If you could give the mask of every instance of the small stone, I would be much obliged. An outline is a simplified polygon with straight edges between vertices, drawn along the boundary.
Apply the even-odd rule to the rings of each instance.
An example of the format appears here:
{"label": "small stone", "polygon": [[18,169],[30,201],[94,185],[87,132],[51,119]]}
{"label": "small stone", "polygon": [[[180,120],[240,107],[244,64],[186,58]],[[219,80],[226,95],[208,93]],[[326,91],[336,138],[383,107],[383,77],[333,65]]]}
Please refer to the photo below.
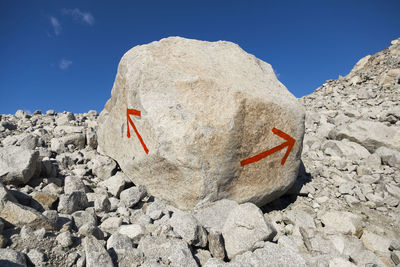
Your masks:
{"label": "small stone", "polygon": [[226,254],[225,255],[224,241],[221,233],[220,232],[212,231],[208,234],[208,244],[211,255],[215,258],[217,258],[222,260],[224,259]]}
{"label": "small stone", "polygon": [[89,205],[89,203],[85,193],[77,191],[78,192],[73,192],[70,194],[65,194],[61,195],[59,200],[58,211],[62,213],[71,214],[76,211],[86,209]]}
{"label": "small stone", "polygon": [[333,228],[340,233],[347,234],[352,234],[357,236],[361,236],[361,222],[362,220],[360,216],[347,212],[332,211],[328,211],[323,215],[321,217],[321,222],[327,227]]}
{"label": "small stone", "polygon": [[67,194],[71,194],[74,192],[86,192],[86,187],[81,178],[74,176],[67,176],[65,179],[64,189],[64,193]]}
{"label": "small stone", "polygon": [[87,223],[87,224],[82,225],[79,229],[78,234],[82,236],[93,236],[97,239],[99,240],[103,240],[104,238],[104,234],[101,230],[101,229],[96,226],[95,226],[92,224]]}
{"label": "small stone", "polygon": [[118,230],[122,223],[122,218],[115,217],[111,217],[109,218],[108,218],[101,223],[100,228],[104,231],[111,233],[113,233]]}
{"label": "small stone", "polygon": [[127,236],[135,242],[138,242],[142,236],[143,236],[146,234],[146,230],[144,226],[137,224],[131,224],[129,225],[121,225],[118,230],[119,233]]}
{"label": "small stone", "polygon": [[117,172],[116,174],[105,180],[99,183],[100,186],[106,187],[109,193],[116,197],[118,197],[125,187],[125,182],[126,178],[124,173],[120,172]]}
{"label": "small stone", "polygon": [[400,251],[398,250],[394,251],[392,251],[391,254],[391,258],[393,262],[395,265],[399,265],[400,263]]}
{"label": "small stone", "polygon": [[56,203],[58,199],[57,195],[52,194],[44,192],[38,192],[34,194],[32,198],[36,201],[46,210],[53,209],[55,204]]}
{"label": "small stone", "polygon": [[101,195],[97,197],[94,202],[94,206],[95,210],[99,212],[103,211],[106,212],[110,211],[111,207],[111,204],[107,196],[103,195]]}
{"label": "small stone", "polygon": [[83,242],[83,246],[85,250],[86,260],[86,266],[89,267],[113,267],[113,264],[110,255],[109,255],[104,247],[103,243],[92,236],[88,236],[84,238]]}
{"label": "small stone", "polygon": [[109,249],[113,248],[117,253],[123,251],[121,252],[125,252],[127,250],[133,249],[133,244],[131,238],[130,239],[127,235],[119,233],[120,232],[115,232],[115,233],[111,235],[109,239],[107,241],[107,249]]}
{"label": "small stone", "polygon": [[175,211],[170,219],[170,223],[173,229],[178,235],[182,237],[182,239],[190,245],[201,247],[205,247],[207,244],[207,235],[206,231],[200,224],[194,216],[188,213],[180,211]]}
{"label": "small stone", "polygon": [[72,216],[74,220],[75,226],[79,229],[82,225],[87,224],[94,225],[92,226],[97,226],[97,219],[96,215],[92,212],[86,210],[84,211],[77,211],[72,214]]}
{"label": "small stone", "polygon": [[225,243],[225,248],[229,259],[231,259],[237,255],[249,250],[254,249],[255,244],[259,241],[272,240],[277,233],[276,230],[271,223],[266,221],[260,209],[252,203],[245,203],[232,210],[227,219],[224,225],[222,233]]}
{"label": "small stone", "polygon": [[384,253],[388,253],[391,242],[391,240],[390,239],[366,230],[367,231],[364,231],[361,237],[361,239],[363,242],[365,247],[369,250],[375,252],[375,251]]}
{"label": "small stone", "polygon": [[70,232],[68,231],[64,232],[63,232],[57,235],[56,239],[58,243],[59,244],[63,247],[65,248],[70,247],[73,243],[72,236]]}
{"label": "small stone", "polygon": [[125,190],[120,193],[120,199],[123,204],[127,207],[130,208],[134,206],[135,205],[146,196],[147,192],[145,187],[143,186],[136,186]]}
{"label": "small stone", "polygon": [[18,267],[27,266],[26,259],[24,254],[18,251],[8,248],[1,248],[0,251],[0,263],[3,262],[7,264],[7,266],[14,266]]}

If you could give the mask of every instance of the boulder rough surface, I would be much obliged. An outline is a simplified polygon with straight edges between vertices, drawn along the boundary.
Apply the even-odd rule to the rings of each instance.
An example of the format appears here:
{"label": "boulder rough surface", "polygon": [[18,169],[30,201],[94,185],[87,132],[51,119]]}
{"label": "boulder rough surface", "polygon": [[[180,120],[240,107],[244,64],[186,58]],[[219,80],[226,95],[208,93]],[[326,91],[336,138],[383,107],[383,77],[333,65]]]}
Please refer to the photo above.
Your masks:
{"label": "boulder rough surface", "polygon": [[[121,59],[110,98],[99,118],[98,141],[98,151],[115,159],[125,174],[136,184],[145,185],[150,194],[164,199],[179,208],[190,209],[197,205],[224,198],[263,205],[285,193],[295,181],[298,172],[304,131],[304,109],[298,101],[277,79],[271,66],[244,51],[236,44],[224,41],[210,42],[172,37],[132,48]],[[274,127],[293,137],[296,141],[284,165],[280,164],[286,148],[257,162],[242,166],[241,161],[284,143],[284,139],[272,133]],[[127,109],[140,110],[140,117],[127,114]],[[126,120],[128,115],[137,129]],[[131,138],[127,137],[127,126],[130,130]],[[137,132],[143,140],[142,144]]]}

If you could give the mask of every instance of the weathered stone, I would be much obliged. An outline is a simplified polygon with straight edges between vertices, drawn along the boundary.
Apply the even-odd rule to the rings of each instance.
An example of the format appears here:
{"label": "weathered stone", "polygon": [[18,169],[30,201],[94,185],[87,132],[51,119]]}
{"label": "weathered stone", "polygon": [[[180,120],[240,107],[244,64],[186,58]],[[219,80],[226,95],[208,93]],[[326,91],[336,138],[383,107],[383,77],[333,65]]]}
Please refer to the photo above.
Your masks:
{"label": "weathered stone", "polygon": [[103,195],[101,195],[97,197],[94,202],[94,207],[96,211],[102,211],[106,212],[110,211],[111,207],[111,204],[107,196]]}
{"label": "weathered stone", "polygon": [[377,154],[381,157],[382,163],[383,163],[389,166],[394,167],[400,168],[400,152],[395,150],[389,149],[385,147],[381,147],[376,150],[376,154]]}
{"label": "weathered stone", "polygon": [[222,230],[222,234],[225,242],[225,248],[229,259],[231,259],[237,255],[245,252],[246,251],[255,249],[258,241],[271,241],[277,233],[276,230],[272,224],[266,221],[260,209],[252,203],[245,203],[232,210],[227,219]]}
{"label": "weathered stone", "polygon": [[26,259],[24,254],[18,251],[8,248],[0,248],[0,263],[4,263],[3,267],[4,266],[9,266],[22,267],[27,266]]}
{"label": "weathered stone", "polygon": [[[121,60],[111,96],[99,118],[98,150],[116,160],[126,175],[132,179],[135,184],[146,186],[150,194],[167,200],[179,208],[188,209],[193,207],[197,204],[227,198],[242,202],[250,201],[262,205],[282,195],[293,183],[297,176],[304,131],[304,110],[297,100],[277,79],[270,65],[248,54],[235,44],[228,42],[208,42],[173,37],[149,44],[136,47],[127,52]],[[275,127],[293,137],[296,141],[284,165],[280,164],[286,148],[258,162],[244,166],[239,162],[285,142],[271,131]],[[127,108],[140,110],[141,117],[130,116],[148,149],[147,153],[127,120]],[[127,126],[130,130],[131,138],[126,138]]]}
{"label": "weathered stone", "polygon": [[345,234],[353,234],[351,235],[361,236],[361,222],[362,220],[360,216],[348,212],[332,211],[328,211],[321,216],[321,222],[327,227],[333,228],[340,233]]}
{"label": "weathered stone", "polygon": [[76,211],[81,210],[83,210],[89,206],[88,200],[85,193],[81,192],[77,191],[79,192],[73,192],[70,194],[65,194],[61,195],[59,201],[58,208],[57,210],[62,213],[71,214]]}
{"label": "weathered stone", "polygon": [[45,254],[37,249],[30,249],[27,255],[30,261],[36,266],[44,266],[45,264],[45,258],[46,260]]}
{"label": "weathered stone", "polygon": [[108,218],[101,223],[100,228],[104,231],[111,233],[113,233],[118,230],[122,223],[122,218],[115,217],[111,217],[109,218]]}
{"label": "weathered stone", "polygon": [[126,207],[130,208],[134,206],[135,205],[146,196],[147,192],[145,187],[143,186],[136,186],[134,187],[133,187],[126,189],[120,193],[120,199],[121,201],[125,206]]}
{"label": "weathered stone", "polygon": [[111,158],[106,156],[101,155],[97,155],[96,157],[91,160],[88,164],[88,167],[92,169],[93,174],[95,175],[102,180],[108,179],[109,178],[115,174],[117,166],[115,161]]}
{"label": "weathered stone", "polygon": [[180,236],[181,236],[184,241],[191,245],[201,247],[205,247],[207,244],[207,235],[206,231],[200,224],[194,216],[188,213],[180,211],[175,211],[170,219],[170,223],[174,231]]}
{"label": "weathered stone", "polygon": [[138,249],[142,251],[146,258],[161,258],[165,262],[170,262],[170,265],[175,266],[179,266],[196,267],[198,266],[187,244],[183,240],[174,238],[166,238],[162,236],[154,236],[146,235],[139,241]]}
{"label": "weathered stone", "polygon": [[206,229],[211,230],[211,229],[218,232],[221,232],[227,218],[231,211],[239,206],[237,202],[231,200],[224,199],[211,203],[210,203],[194,211],[194,215],[196,218]]}
{"label": "weathered stone", "polygon": [[99,240],[103,240],[104,238],[104,234],[101,230],[101,229],[94,225],[90,223],[86,223],[79,228],[78,234],[81,236],[93,236],[97,239]]}
{"label": "weathered stone", "polygon": [[212,231],[209,233],[208,234],[208,245],[211,255],[215,258],[217,258],[222,260],[225,258],[226,252],[225,254],[224,241],[222,235],[220,232]]}
{"label": "weathered stone", "polygon": [[109,193],[116,197],[119,197],[120,194],[123,190],[125,186],[125,177],[124,179],[125,174],[121,172],[117,172],[116,174],[109,178],[99,183],[100,186],[106,187]]}
{"label": "weathered stone", "polygon": [[61,246],[66,248],[71,246],[73,243],[72,237],[70,232],[66,231],[67,232],[63,232],[57,235],[56,240]]}
{"label": "weathered stone", "polygon": [[0,150],[0,182],[7,184],[13,184],[17,185],[21,184],[25,184],[40,170],[39,153],[35,151],[15,146],[9,146],[7,147],[2,147]]}
{"label": "weathered stone", "polygon": [[45,192],[36,192],[32,197],[32,199],[36,201],[46,210],[53,209],[54,206],[58,198],[56,195],[47,193]]}
{"label": "weathered stone", "polygon": [[72,133],[59,138],[53,138],[51,141],[51,150],[59,154],[60,154],[67,151],[68,149],[68,145],[74,145],[76,149],[81,149],[85,147],[85,141],[86,143],[85,135],[81,133]]}
{"label": "weathered stone", "polygon": [[113,267],[113,264],[110,255],[109,255],[104,247],[103,243],[92,236],[88,236],[84,238],[83,242],[83,246],[85,250],[86,258],[86,266],[89,267],[97,267],[101,266],[108,267]]}
{"label": "weathered stone", "polygon": [[64,185],[64,193],[66,194],[70,194],[74,192],[86,192],[86,187],[81,178],[74,176],[68,176],[65,178]]}
{"label": "weathered stone", "polygon": [[389,127],[382,123],[373,121],[357,120],[355,122],[337,127],[329,133],[329,137],[335,139],[339,140],[346,139],[360,144],[366,148],[372,153],[373,152],[380,147],[383,146],[394,149],[400,152],[400,128],[395,126]]}
{"label": "weathered stone", "polygon": [[97,226],[97,218],[95,214],[89,211],[85,211],[77,211],[71,214],[74,220],[75,226],[79,229],[82,225],[86,224],[90,224],[94,226]]}
{"label": "weathered stone", "polygon": [[389,253],[389,249],[391,242],[389,238],[379,235],[369,231],[364,231],[362,237],[361,235],[361,240],[363,241],[365,248],[373,252],[376,252]]}
{"label": "weathered stone", "polygon": [[300,266],[307,266],[306,262],[302,256],[294,251],[280,246],[271,242],[265,242],[264,247],[257,249],[253,252],[247,252],[241,255],[236,256],[233,262],[242,264],[245,266],[252,266],[257,267],[268,266],[293,266],[291,267]]}
{"label": "weathered stone", "polygon": [[129,225],[121,225],[118,230],[119,233],[127,236],[135,242],[137,243],[140,239],[140,238],[146,234],[146,230],[145,227],[139,224],[131,224]]}
{"label": "weathered stone", "polygon": [[32,227],[34,229],[39,229],[43,227],[47,230],[54,230],[55,227],[51,223],[47,218],[37,211],[29,207],[8,201],[5,204],[3,208],[0,212],[0,217],[6,222],[10,224],[19,227],[25,226],[24,225]]}

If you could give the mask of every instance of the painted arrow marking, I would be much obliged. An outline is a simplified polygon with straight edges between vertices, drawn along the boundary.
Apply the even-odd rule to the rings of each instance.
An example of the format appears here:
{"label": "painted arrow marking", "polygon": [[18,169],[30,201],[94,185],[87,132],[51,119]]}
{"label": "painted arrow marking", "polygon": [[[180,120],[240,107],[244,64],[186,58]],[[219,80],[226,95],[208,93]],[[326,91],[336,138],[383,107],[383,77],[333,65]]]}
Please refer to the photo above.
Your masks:
{"label": "painted arrow marking", "polygon": [[149,151],[143,140],[135,126],[132,120],[129,115],[139,116],[140,118],[141,114],[141,111],[134,109],[127,109],[126,115],[127,117],[127,137],[130,138],[131,136],[129,126],[130,123],[137,136],[146,154],[150,153],[149,152]]}
{"label": "painted arrow marking", "polygon": [[291,150],[295,143],[295,139],[280,130],[273,128],[272,131],[275,134],[286,140],[286,142],[285,142],[280,145],[249,158],[242,160],[241,163],[242,166],[256,162],[266,157],[287,147],[287,150],[284,156],[281,161],[281,165],[285,165],[284,164]]}

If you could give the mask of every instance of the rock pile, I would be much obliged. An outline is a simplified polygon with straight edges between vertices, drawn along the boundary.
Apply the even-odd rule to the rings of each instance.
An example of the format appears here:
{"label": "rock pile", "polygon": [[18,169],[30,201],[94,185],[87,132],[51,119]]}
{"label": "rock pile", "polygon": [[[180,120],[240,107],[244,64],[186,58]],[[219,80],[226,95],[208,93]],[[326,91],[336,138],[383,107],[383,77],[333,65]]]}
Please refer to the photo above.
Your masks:
{"label": "rock pile", "polygon": [[400,69],[400,38],[388,48],[361,60],[347,76],[325,83],[312,94],[301,99],[306,109],[306,127],[301,170],[295,184],[286,195],[261,208],[249,203],[240,204],[232,200],[223,199],[189,211],[180,210],[149,194],[145,187],[133,184],[114,160],[97,152],[98,114],[94,111],[81,114],[47,112],[43,115],[39,110],[30,115],[18,110],[14,115],[0,115],[0,265],[31,266],[299,266],[395,266],[400,264],[400,152],[396,136],[400,131],[400,78],[397,70]]}

